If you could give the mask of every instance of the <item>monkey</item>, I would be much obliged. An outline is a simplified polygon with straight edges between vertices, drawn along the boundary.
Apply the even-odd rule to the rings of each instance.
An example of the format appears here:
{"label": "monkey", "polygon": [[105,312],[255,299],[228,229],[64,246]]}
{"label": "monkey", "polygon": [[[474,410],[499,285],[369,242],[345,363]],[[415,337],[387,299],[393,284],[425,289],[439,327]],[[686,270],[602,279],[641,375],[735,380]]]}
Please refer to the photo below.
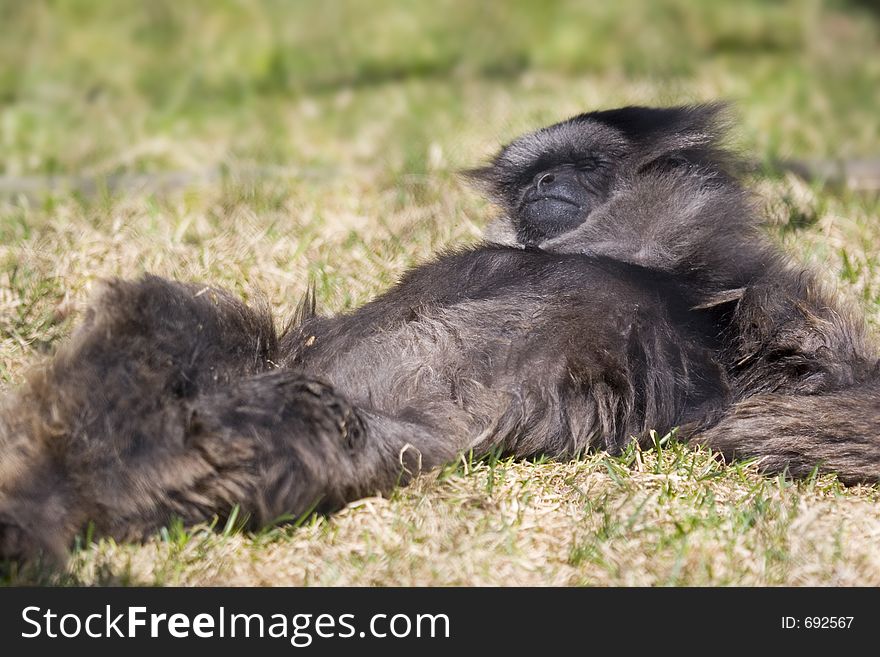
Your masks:
{"label": "monkey", "polygon": [[313,293],[307,293],[286,329],[277,334],[269,307],[250,307],[222,289],[152,277],[107,282],[56,355],[0,401],[0,558],[63,561],[73,537],[90,523],[95,535],[141,541],[176,518],[189,525],[225,518],[237,506],[253,528],[308,513],[331,513],[357,498],[386,492],[465,453],[570,459],[595,449],[618,454],[634,441],[650,448],[650,434],[679,428],[683,440],[715,449],[727,459],[758,457],[766,471],[803,476],[817,469],[836,473],[845,484],[880,480],[880,360],[861,317],[819,282],[817,274],[791,263],[761,232],[758,215],[737,172],[737,160],[723,144],[722,107],[704,105],[663,108],[632,107],[586,113],[522,136],[501,149],[490,163],[467,174],[502,210],[480,243],[451,250],[406,272],[395,286],[359,308],[334,316],[318,315]]}
{"label": "monkey", "polygon": [[[723,342],[717,356],[731,387],[731,405],[719,423],[705,422],[688,428],[694,440],[721,452],[726,458],[759,457],[765,471],[807,476],[816,468],[834,473],[845,483],[877,481],[880,470],[880,368],[877,349],[857,311],[819,279],[818,273],[793,262],[774,246],[762,229],[754,202],[735,174],[744,164],[722,146],[726,106],[718,103],[691,107],[657,108],[630,107],[588,114],[517,140],[499,153],[491,166],[471,172],[506,211],[489,230],[496,242],[559,253],[607,256],[692,282],[707,295],[700,308],[728,309],[716,324]],[[595,123],[614,128],[643,143],[636,160],[614,159],[614,191],[609,191],[607,168],[592,158],[587,179],[571,165],[588,154],[573,155],[565,149]],[[570,202],[544,204],[538,213],[520,211],[537,195]],[[524,191],[516,176],[539,170],[537,182]],[[586,204],[568,190],[578,186],[590,197]]]}

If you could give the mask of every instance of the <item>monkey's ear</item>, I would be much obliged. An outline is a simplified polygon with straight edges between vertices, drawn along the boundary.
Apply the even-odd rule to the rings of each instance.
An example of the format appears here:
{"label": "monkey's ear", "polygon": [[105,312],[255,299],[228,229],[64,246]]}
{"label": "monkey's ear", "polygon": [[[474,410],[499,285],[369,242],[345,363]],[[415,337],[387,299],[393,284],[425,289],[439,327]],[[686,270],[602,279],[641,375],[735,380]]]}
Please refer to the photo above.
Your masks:
{"label": "monkey's ear", "polygon": [[465,181],[478,189],[484,189],[487,185],[491,185],[494,180],[493,172],[494,168],[492,165],[485,166],[467,169],[459,171],[458,175]]}
{"label": "monkey's ear", "polygon": [[459,172],[459,176],[468,184],[473,188],[481,192],[487,196],[490,201],[504,205],[508,183],[504,174],[496,163],[494,162],[484,166],[468,169]]}
{"label": "monkey's ear", "polygon": [[496,187],[500,182],[501,173],[494,162],[483,166],[462,170],[459,174],[464,180],[478,189],[485,191],[490,191]]}

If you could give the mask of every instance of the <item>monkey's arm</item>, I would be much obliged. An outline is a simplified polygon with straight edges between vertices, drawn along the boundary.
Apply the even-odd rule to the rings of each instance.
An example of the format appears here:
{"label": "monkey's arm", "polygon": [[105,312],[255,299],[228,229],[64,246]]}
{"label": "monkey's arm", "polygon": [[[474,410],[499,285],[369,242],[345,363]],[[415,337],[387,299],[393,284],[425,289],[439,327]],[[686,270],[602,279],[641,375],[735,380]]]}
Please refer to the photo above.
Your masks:
{"label": "monkey's arm", "polygon": [[757,458],[761,471],[772,473],[784,472],[795,477],[809,476],[814,470],[825,473],[835,473],[844,484],[880,482],[880,378],[875,376],[874,381],[861,386],[821,395],[793,395],[767,394],[754,396],[734,405],[717,425],[693,437],[691,443],[705,445],[723,454],[727,460]]}

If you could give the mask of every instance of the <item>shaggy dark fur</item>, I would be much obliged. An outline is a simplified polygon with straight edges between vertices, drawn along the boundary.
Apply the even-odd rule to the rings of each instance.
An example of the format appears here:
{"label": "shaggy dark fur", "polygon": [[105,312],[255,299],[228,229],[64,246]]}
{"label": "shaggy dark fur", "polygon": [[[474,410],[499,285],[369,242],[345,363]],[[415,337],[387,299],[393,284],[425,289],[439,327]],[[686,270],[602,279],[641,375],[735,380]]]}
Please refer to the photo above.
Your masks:
{"label": "shaggy dark fur", "polygon": [[0,411],[0,555],[11,559],[64,554],[75,533],[92,521],[98,534],[140,540],[178,516],[188,525],[225,515],[238,503],[256,526],[314,509],[328,513],[359,497],[388,491],[423,470],[448,462],[464,451],[567,458],[597,447],[618,453],[629,441],[679,426],[689,440],[710,445],[730,458],[758,456],[767,470],[803,475],[817,468],[835,472],[846,482],[880,480],[880,367],[857,316],[817,282],[813,274],[793,265],[766,240],[720,142],[717,106],[666,109],[631,108],[586,114],[523,137],[504,148],[489,167],[472,172],[504,210],[481,245],[445,255],[411,271],[391,290],[354,312],[334,317],[317,317],[308,298],[290,329],[279,339],[267,309],[250,309],[224,291],[151,278],[108,284],[72,338],[47,366],[32,373],[26,385],[7,396]]}

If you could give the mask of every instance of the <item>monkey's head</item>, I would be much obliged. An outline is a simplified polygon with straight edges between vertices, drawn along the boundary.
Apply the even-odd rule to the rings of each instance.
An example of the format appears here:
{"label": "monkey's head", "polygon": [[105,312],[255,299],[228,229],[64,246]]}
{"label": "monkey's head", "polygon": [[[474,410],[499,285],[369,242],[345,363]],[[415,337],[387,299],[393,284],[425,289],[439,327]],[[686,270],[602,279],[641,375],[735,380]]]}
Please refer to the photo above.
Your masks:
{"label": "monkey's head", "polygon": [[690,178],[704,187],[713,180],[717,184],[732,182],[726,171],[730,159],[719,144],[724,131],[720,129],[723,104],[663,108],[631,107],[586,113],[525,135],[503,147],[488,165],[468,172],[469,177],[477,182],[504,211],[501,221],[507,231],[507,243],[511,238],[520,246],[539,247],[548,240],[569,233],[588,222],[611,202],[649,180]]}
{"label": "monkey's head", "polygon": [[[732,172],[739,163],[723,146],[724,104],[709,104],[663,108],[631,107],[586,113],[522,136],[501,149],[488,165],[467,173],[502,208],[502,215],[486,229],[486,239],[490,242],[520,248],[536,248],[548,252],[600,255],[666,271],[699,272],[712,276],[718,287],[737,285],[751,276],[761,259],[755,216],[749,197]],[[744,257],[734,261],[730,254],[748,242],[754,261]]]}

